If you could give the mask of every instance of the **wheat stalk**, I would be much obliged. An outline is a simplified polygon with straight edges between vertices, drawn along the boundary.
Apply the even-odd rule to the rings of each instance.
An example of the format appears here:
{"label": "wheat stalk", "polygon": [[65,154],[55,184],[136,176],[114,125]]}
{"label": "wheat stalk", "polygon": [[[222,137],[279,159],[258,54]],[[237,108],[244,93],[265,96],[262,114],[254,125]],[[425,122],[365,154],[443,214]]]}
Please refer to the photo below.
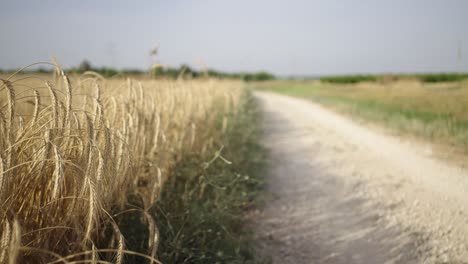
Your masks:
{"label": "wheat stalk", "polygon": [[[187,153],[207,152],[220,137],[222,131],[214,131],[218,106],[227,93],[232,98],[240,97],[240,90],[230,83],[218,82],[177,81],[179,82],[121,79],[107,80],[103,78],[83,80],[67,77],[56,62],[55,76],[48,80],[27,79],[14,81],[4,80],[0,96],[7,99],[4,110],[0,108],[0,206],[0,263],[16,261],[51,263],[59,259],[63,262],[100,262],[107,261],[104,252],[115,252],[116,262],[123,262],[125,254],[134,254],[154,262],[160,239],[158,228],[148,210],[160,196],[166,181],[177,162]],[[147,255],[125,250],[125,239],[120,231],[118,219],[105,220],[103,215],[112,215],[126,209],[128,193],[136,194],[143,201],[142,210],[149,231]],[[114,229],[114,240],[104,245],[103,235],[110,228]],[[18,95],[22,93],[30,93],[24,98],[32,98],[30,107]],[[44,94],[37,92],[43,88],[48,91]],[[110,248],[100,250],[97,245]],[[236,108],[231,104],[229,112]]]}
{"label": "wheat stalk", "polygon": [[49,81],[45,81],[46,87],[47,87],[51,97],[52,102],[52,106],[53,112],[52,110],[53,116],[53,126],[54,128],[58,128],[59,126],[59,106],[57,96],[55,91],[52,85]]}

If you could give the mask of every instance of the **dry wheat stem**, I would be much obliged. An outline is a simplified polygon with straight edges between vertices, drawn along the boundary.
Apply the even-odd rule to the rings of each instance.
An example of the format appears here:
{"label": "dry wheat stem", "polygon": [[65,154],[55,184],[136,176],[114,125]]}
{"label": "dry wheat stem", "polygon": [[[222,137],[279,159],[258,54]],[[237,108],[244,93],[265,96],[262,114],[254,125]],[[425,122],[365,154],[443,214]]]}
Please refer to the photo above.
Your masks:
{"label": "dry wheat stem", "polygon": [[[71,263],[85,262],[96,263],[108,261],[122,262],[125,254],[134,254],[157,264],[156,253],[160,240],[158,228],[148,210],[160,196],[167,178],[178,160],[188,153],[206,153],[222,135],[223,130],[229,129],[228,120],[237,108],[236,102],[243,94],[240,83],[229,81],[183,81],[114,79],[107,80],[93,73],[85,73],[86,79],[66,75],[55,61],[57,67],[52,78],[24,78],[17,73],[1,83],[0,98],[5,98],[5,107],[0,110],[0,263],[36,260],[40,262]],[[117,217],[107,219],[105,215],[116,215],[128,207],[127,194],[137,194],[143,202],[142,211],[148,230],[148,252],[142,253],[127,251]],[[97,248],[104,241],[103,232],[104,227],[113,229],[114,236],[105,249]],[[214,129],[218,110],[224,106],[225,124],[222,129]],[[115,253],[115,259],[107,259],[104,253]],[[43,88],[48,91],[43,93],[38,92]]]}

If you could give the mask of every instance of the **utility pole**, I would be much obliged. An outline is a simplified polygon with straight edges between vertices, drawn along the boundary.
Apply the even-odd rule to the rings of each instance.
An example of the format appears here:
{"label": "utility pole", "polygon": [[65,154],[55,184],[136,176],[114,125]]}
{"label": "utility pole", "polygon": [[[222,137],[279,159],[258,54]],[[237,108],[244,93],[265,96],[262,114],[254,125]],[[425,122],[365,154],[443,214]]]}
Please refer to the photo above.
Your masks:
{"label": "utility pole", "polygon": [[157,57],[159,50],[159,43],[157,43],[151,50],[150,48],[149,55],[150,63],[149,72],[149,76],[151,77],[155,77],[156,73],[156,71],[155,71],[159,66],[157,62]]}
{"label": "utility pole", "polygon": [[463,60],[462,56],[463,56],[462,52],[462,48],[463,44],[461,39],[459,40],[458,41],[458,50],[457,54],[458,64],[458,69],[459,73],[462,73],[463,71]]}
{"label": "utility pole", "polygon": [[154,67],[157,63],[157,57],[159,49],[159,43],[158,43],[149,51],[150,63],[150,69]]}
{"label": "utility pole", "polygon": [[116,62],[117,52],[116,43],[111,41],[107,43],[107,52],[110,58],[110,63],[111,63],[110,67],[113,68],[117,68],[117,60]]}

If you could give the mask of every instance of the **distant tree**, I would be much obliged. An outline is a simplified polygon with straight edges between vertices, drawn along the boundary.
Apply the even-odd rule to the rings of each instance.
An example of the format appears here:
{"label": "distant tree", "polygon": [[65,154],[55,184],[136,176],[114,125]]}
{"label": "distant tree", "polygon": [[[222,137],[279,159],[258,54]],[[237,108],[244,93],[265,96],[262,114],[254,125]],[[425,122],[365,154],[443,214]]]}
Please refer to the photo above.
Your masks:
{"label": "distant tree", "polygon": [[197,77],[198,73],[194,70],[188,65],[186,64],[181,64],[179,68],[179,76],[180,74],[182,78],[184,76]]}
{"label": "distant tree", "polygon": [[179,77],[186,78],[197,78],[202,77],[206,75],[212,77],[219,78],[242,79],[246,81],[260,81],[273,80],[276,78],[273,74],[263,71],[251,73],[240,73],[242,72],[234,73],[230,73],[219,71],[212,69],[208,69],[204,72],[198,71],[192,68],[187,64],[182,64],[178,67],[154,67],[152,70],[153,76],[157,77],[161,77],[175,79]]}
{"label": "distant tree", "polygon": [[91,64],[88,60],[84,60],[80,63],[79,67],[79,71],[82,72],[90,71],[92,69]]}
{"label": "distant tree", "polygon": [[48,70],[42,67],[41,66],[38,70],[37,68],[37,73],[48,73],[51,71],[49,70]]}
{"label": "distant tree", "polygon": [[262,72],[255,73],[254,76],[254,80],[259,81],[264,81],[271,80],[275,79],[275,76],[269,73],[265,72],[262,71]]}
{"label": "distant tree", "polygon": [[243,79],[246,81],[264,81],[271,80],[275,79],[275,76],[269,73],[261,71],[262,72],[253,73],[249,73],[243,74]]}
{"label": "distant tree", "polygon": [[111,77],[119,73],[118,72],[116,69],[112,68],[103,67],[101,68],[94,70],[105,77]]}

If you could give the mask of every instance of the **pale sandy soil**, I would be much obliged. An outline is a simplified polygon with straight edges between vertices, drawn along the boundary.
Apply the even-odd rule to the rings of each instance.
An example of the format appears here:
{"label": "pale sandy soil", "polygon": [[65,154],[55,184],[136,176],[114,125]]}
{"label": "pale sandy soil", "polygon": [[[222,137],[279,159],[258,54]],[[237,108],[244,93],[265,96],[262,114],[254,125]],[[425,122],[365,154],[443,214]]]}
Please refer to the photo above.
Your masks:
{"label": "pale sandy soil", "polygon": [[270,150],[271,164],[266,179],[270,195],[265,204],[256,214],[254,222],[260,252],[273,258],[273,263],[431,263],[449,261],[468,262],[468,170],[435,158],[430,144],[401,139],[358,123],[324,108],[312,102],[267,92],[257,92],[256,96],[264,110],[264,145]]}

